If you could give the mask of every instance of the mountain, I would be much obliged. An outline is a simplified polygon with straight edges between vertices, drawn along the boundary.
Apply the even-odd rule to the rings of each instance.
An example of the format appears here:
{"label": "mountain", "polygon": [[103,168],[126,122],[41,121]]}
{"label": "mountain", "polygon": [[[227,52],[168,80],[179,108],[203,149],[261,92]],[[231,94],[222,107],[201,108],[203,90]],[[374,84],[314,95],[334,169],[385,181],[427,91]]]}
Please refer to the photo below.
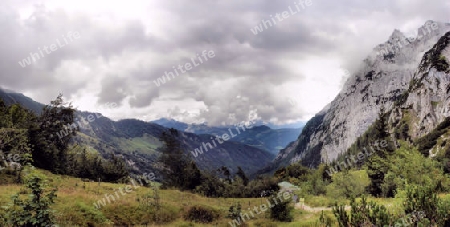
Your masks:
{"label": "mountain", "polygon": [[[285,128],[273,129],[265,125],[260,125],[257,123],[251,128],[241,132],[229,140],[235,141],[265,150],[275,155],[283,148],[287,146],[292,141],[296,140],[302,129],[302,127],[298,128]],[[217,136],[221,136],[225,133],[229,133],[229,129],[236,126],[227,126],[217,127],[209,126],[206,124],[187,124],[171,119],[163,118],[152,122],[168,128],[174,128],[181,131],[194,133],[199,135],[204,134],[209,134]]]}
{"label": "mountain", "polygon": [[161,118],[161,119],[153,121],[150,122],[156,124],[157,124],[167,128],[172,128],[176,129],[180,131],[186,131],[189,127],[189,125],[185,123],[181,122],[171,119],[165,118]]}
{"label": "mountain", "polygon": [[287,124],[278,125],[270,123],[265,124],[272,129],[301,129],[305,126],[306,122],[302,121],[298,122]]}
{"label": "mountain", "polygon": [[23,106],[36,113],[40,114],[44,105],[31,99],[20,93],[16,93],[16,92],[5,89],[0,89],[0,98],[3,99],[6,105],[11,105],[16,103],[20,103]]}
{"label": "mountain", "polygon": [[[99,113],[94,113],[77,111],[74,122],[80,129],[73,141],[75,149],[85,149],[92,153],[100,153],[104,158],[108,158],[110,154],[115,154],[123,157],[132,168],[132,172],[138,174],[153,172],[157,173],[161,170],[161,166],[158,162],[159,153],[159,149],[162,145],[158,138],[163,132],[169,129],[157,124],[142,121],[134,119],[128,119],[115,121],[103,116]],[[186,154],[196,162],[199,168],[206,170],[215,170],[222,166],[228,166],[232,171],[236,171],[239,165],[246,173],[251,174],[270,162],[276,156],[264,150],[234,141],[223,141],[223,143],[207,151],[204,149],[202,154],[198,154],[196,158],[191,152],[198,148],[211,143],[211,135],[199,135],[180,131],[179,141],[185,149]],[[1,90],[0,97],[9,105],[17,103],[40,114],[43,105],[22,94],[4,90]],[[70,125],[53,136],[63,137],[71,132]]]}
{"label": "mountain", "polygon": [[408,122],[407,134],[414,140],[429,133],[448,116],[449,105],[450,77],[448,67],[450,56],[448,40],[450,24],[431,21],[427,21],[418,31],[418,37],[406,37],[400,30],[395,30],[386,42],[375,47],[373,51],[347,81],[341,91],[334,100],[308,122],[297,140],[290,144],[278,154],[275,160],[261,172],[272,172],[281,166],[300,161],[306,166],[316,166],[321,162],[328,162],[335,159],[346,151],[376,120],[382,106],[386,109],[390,116],[389,121],[391,132],[395,135],[401,122]]}
{"label": "mountain", "polygon": [[[162,145],[158,138],[167,128],[161,126],[156,124],[133,119],[129,119],[117,121],[113,121],[105,117],[100,117],[88,124],[84,124],[79,136],[77,138],[81,143],[89,146],[94,150],[104,154],[112,152],[116,154],[121,154],[133,167],[136,172],[142,173],[150,171],[158,171],[159,167],[158,159],[159,155],[159,149]],[[239,165],[245,171],[249,173],[253,173],[272,160],[275,156],[268,152],[251,146],[232,141],[223,141],[223,143],[214,147],[211,139],[212,135],[198,135],[180,131],[180,142],[185,150],[187,155],[193,159],[201,169],[215,170],[222,166],[226,166],[235,171]],[[196,158],[191,152],[199,148],[203,148],[203,154],[198,154]],[[87,119],[92,113],[83,112],[82,116]],[[212,149],[206,144],[210,143],[213,148]],[[208,151],[202,147],[208,147]]]}

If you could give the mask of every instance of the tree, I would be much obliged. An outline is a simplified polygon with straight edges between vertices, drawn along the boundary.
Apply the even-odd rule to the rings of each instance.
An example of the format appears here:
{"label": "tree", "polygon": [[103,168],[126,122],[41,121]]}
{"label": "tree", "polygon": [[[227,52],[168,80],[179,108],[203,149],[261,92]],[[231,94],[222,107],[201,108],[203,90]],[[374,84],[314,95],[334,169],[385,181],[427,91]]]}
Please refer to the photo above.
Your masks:
{"label": "tree", "polygon": [[238,170],[236,174],[239,178],[240,177],[243,181],[244,186],[247,186],[249,182],[249,180],[245,173],[240,166],[238,166]]}
{"label": "tree", "polygon": [[381,196],[383,191],[382,188],[384,182],[385,174],[387,173],[388,169],[388,165],[385,160],[376,154],[372,156],[371,156],[367,162],[367,170],[368,176],[370,180],[370,184],[367,188],[367,191],[374,196],[378,197]]}
{"label": "tree", "polygon": [[163,132],[159,140],[165,143],[161,150],[162,154],[161,153],[160,160],[165,168],[163,172],[164,177],[163,182],[166,187],[174,187],[183,190],[192,190],[202,183],[202,175],[200,171],[194,161],[192,161],[188,155],[186,155],[180,144],[178,131],[172,128],[167,132]]}
{"label": "tree", "polygon": [[41,116],[33,119],[34,123],[30,125],[28,132],[29,132],[30,144],[33,144],[32,153],[35,166],[41,168],[49,170],[53,172],[65,174],[66,170],[67,153],[70,140],[75,135],[78,128],[74,122],[74,114],[76,110],[72,108],[70,103],[67,105],[63,100],[62,93],[53,101],[44,107]]}
{"label": "tree", "polygon": [[[371,182],[367,189],[369,193],[375,196],[381,196],[382,192],[382,185],[384,181],[385,175],[388,170],[388,164],[386,161],[388,155],[393,153],[395,149],[392,143],[388,142],[388,146],[380,150],[370,157],[367,162],[367,172]],[[373,137],[379,141],[391,141],[390,136],[388,132],[388,113],[385,112],[384,107],[381,107],[380,114],[379,112],[378,119],[374,122],[372,133]]]}
{"label": "tree", "polygon": [[231,175],[230,170],[225,166],[223,166],[218,169],[217,170],[218,173],[223,175],[226,179],[228,182],[229,183],[231,184]]}
{"label": "tree", "polygon": [[199,185],[202,183],[202,176],[201,172],[196,165],[195,162],[191,161],[188,165],[184,172],[185,178],[183,188],[185,190],[193,190]]}

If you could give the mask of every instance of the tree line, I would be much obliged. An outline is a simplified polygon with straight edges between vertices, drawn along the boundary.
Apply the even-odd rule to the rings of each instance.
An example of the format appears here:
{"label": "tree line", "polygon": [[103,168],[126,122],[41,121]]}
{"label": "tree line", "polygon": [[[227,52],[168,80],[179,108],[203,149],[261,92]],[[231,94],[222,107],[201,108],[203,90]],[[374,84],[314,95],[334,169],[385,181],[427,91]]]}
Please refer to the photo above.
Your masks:
{"label": "tree line", "polygon": [[[0,182],[8,183],[17,182],[21,182],[20,173],[23,167],[29,163],[36,167],[50,171],[56,174],[60,174],[78,177],[111,182],[117,182],[125,179],[128,175],[128,171],[123,160],[111,153],[111,157],[107,160],[98,155],[87,152],[85,147],[75,144],[73,139],[76,135],[76,129],[67,136],[59,138],[55,135],[62,130],[65,126],[74,124],[74,115],[76,111],[70,103],[65,103],[61,94],[55,100],[51,101],[49,105],[44,106],[41,113],[37,114],[23,107],[19,104],[15,104],[8,106],[4,102],[0,97],[0,148],[3,154],[16,154],[20,155],[20,165],[22,168],[13,170],[10,168],[6,171],[0,172]],[[1,159],[0,166],[4,162]]]}

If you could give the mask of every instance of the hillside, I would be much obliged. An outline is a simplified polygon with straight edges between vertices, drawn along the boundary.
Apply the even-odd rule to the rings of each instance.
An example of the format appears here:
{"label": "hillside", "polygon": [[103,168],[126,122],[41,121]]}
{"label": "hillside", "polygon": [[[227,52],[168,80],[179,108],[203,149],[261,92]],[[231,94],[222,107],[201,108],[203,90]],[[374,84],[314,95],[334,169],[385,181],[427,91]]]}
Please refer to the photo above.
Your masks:
{"label": "hillside", "polygon": [[[155,124],[133,119],[121,120],[116,122],[104,117],[101,117],[82,128],[81,134],[74,139],[92,148],[102,154],[110,152],[122,155],[131,165],[136,173],[140,173],[157,170],[159,153],[158,149],[162,144],[158,139],[162,132],[168,129]],[[185,151],[198,165],[202,169],[215,170],[222,166],[226,166],[235,171],[239,165],[248,173],[253,173],[271,161],[274,156],[266,151],[240,143],[232,141],[224,141],[224,143],[197,156],[193,156],[191,152],[207,143],[212,144],[211,139],[211,135],[204,134],[198,135],[192,133],[180,132],[181,143]],[[82,113],[86,118],[90,113]]]}
{"label": "hillside", "polygon": [[[153,171],[159,171],[158,163],[159,149],[163,144],[158,140],[162,133],[168,129],[156,124],[133,119],[129,119],[117,121],[113,121],[99,113],[82,112],[76,111],[74,122],[80,130],[72,141],[74,145],[78,145],[77,150],[84,149],[92,153],[97,153],[108,159],[112,153],[124,158],[136,174]],[[250,146],[235,140],[226,141],[216,148],[211,149],[198,157],[194,157],[191,152],[207,143],[211,143],[211,135],[197,135],[192,133],[180,132],[185,152],[198,164],[199,168],[206,170],[215,170],[222,166],[226,166],[235,171],[239,165],[244,171],[250,174],[255,172],[271,161],[275,156],[264,149],[254,146]],[[31,109],[37,113],[41,112],[44,105],[34,101],[30,98],[18,93],[2,91],[0,98],[6,96],[5,104],[10,105],[16,103],[20,104],[26,108],[40,108],[39,111]],[[73,131],[70,127],[66,127],[56,134],[55,137],[63,137]],[[224,133],[229,133],[227,128]]]}
{"label": "hillside", "polygon": [[448,42],[446,42],[446,32],[450,30],[450,24],[428,21],[418,30],[420,38],[405,37],[399,30],[395,30],[387,42],[378,46],[374,50],[364,61],[356,72],[348,79],[339,95],[327,106],[307,123],[299,138],[280,152],[272,164],[266,170],[273,170],[281,166],[300,161],[307,166],[316,166],[320,163],[334,160],[345,152],[375,121],[382,107],[397,114],[394,118],[399,120],[398,112],[413,111],[418,114],[410,118],[414,122],[409,122],[412,140],[431,132],[438,124],[444,120],[444,113],[448,107],[447,101],[449,97],[447,87],[449,75],[445,67],[448,63]]}
{"label": "hillside", "polygon": [[41,113],[42,109],[44,105],[35,101],[28,97],[20,93],[15,93],[17,92],[5,90],[0,88],[0,98],[4,100],[5,104],[10,105],[17,103],[18,103],[36,113]]}

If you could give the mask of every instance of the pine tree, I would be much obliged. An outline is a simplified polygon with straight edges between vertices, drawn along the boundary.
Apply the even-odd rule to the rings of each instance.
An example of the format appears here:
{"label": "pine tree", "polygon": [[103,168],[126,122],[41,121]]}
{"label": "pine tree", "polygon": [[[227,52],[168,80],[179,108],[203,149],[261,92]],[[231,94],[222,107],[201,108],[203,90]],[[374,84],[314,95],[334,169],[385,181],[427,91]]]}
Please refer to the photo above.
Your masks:
{"label": "pine tree", "polygon": [[[388,146],[378,151],[368,159],[367,164],[368,169],[367,173],[369,178],[371,182],[367,189],[369,193],[375,196],[381,196],[382,192],[382,185],[384,181],[384,177],[388,170],[388,166],[386,162],[387,157],[395,150],[392,143],[388,142],[391,140],[388,131],[388,115],[385,111],[384,107],[381,107],[380,112],[377,119],[374,124],[373,129],[373,140],[382,141],[387,141]],[[380,149],[380,147],[377,148]]]}
{"label": "pine tree", "polygon": [[195,163],[196,162],[191,161],[184,172],[185,178],[184,182],[183,189],[188,190],[193,190],[202,183],[202,176],[201,171],[200,171]]}
{"label": "pine tree", "polygon": [[164,168],[163,175],[164,179],[163,180],[164,185],[168,187],[173,187],[181,189],[183,188],[185,176],[184,175],[184,171],[188,165],[188,158],[182,149],[177,137],[179,136],[178,131],[172,128],[167,132],[163,132],[159,139],[165,144],[160,151],[162,153],[159,160],[163,164]]}
{"label": "pine tree", "polygon": [[243,181],[244,186],[247,186],[249,182],[249,180],[245,173],[241,168],[242,167],[238,166],[237,176],[241,178]]}

